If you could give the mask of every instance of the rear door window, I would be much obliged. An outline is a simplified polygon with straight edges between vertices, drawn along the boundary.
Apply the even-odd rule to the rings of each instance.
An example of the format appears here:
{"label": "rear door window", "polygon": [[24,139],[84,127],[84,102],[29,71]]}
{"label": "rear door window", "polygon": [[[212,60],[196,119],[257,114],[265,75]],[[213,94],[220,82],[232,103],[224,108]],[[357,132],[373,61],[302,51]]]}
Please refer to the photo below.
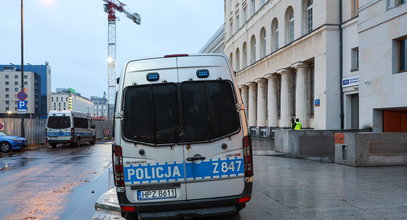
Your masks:
{"label": "rear door window", "polygon": [[125,114],[124,127],[124,137],[138,142],[161,145],[164,144],[171,144],[175,143],[175,132],[178,125],[178,112],[177,89],[176,84],[171,83],[167,84],[163,84],[129,87],[126,90],[124,110]]}
{"label": "rear door window", "polygon": [[62,129],[69,128],[70,126],[70,117],[68,116],[49,116],[48,118],[48,122],[47,126],[48,128],[57,129]]}
{"label": "rear door window", "polygon": [[207,141],[217,139],[231,134],[239,130],[240,125],[238,113],[236,109],[236,100],[233,93],[232,84],[228,81],[197,81],[193,82],[185,82],[181,84],[181,88],[183,112],[183,124],[184,132],[183,141],[186,142]]}

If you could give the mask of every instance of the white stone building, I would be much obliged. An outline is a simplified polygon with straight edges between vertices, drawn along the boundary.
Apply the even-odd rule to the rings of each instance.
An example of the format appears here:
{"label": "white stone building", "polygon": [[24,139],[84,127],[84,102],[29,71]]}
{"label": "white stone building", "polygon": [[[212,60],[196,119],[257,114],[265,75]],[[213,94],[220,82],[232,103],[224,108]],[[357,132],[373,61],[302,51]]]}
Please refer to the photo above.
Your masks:
{"label": "white stone building", "polygon": [[95,115],[94,114],[94,103],[88,99],[78,94],[72,93],[67,91],[63,92],[51,93],[51,109],[54,110],[71,110],[78,111],[89,114],[91,116]]}
{"label": "white stone building", "polygon": [[359,75],[360,81],[359,91],[360,103],[360,111],[359,120],[360,126],[371,126],[373,130],[379,132],[384,131],[401,132],[399,131],[407,132],[407,0],[383,0],[379,1],[367,0],[361,0],[360,3],[358,27],[359,39],[360,61]]}
{"label": "white stone building", "polygon": [[340,74],[339,23],[339,1],[307,0],[275,0],[271,1],[251,0],[225,0],[225,6],[226,36],[225,51],[237,73],[237,78],[241,89],[243,100],[247,110],[249,127],[290,127],[291,118],[300,118],[304,128],[327,129],[340,129],[340,94],[341,78]]}
{"label": "white stone building", "polygon": [[[354,129],[371,128],[375,131],[386,131],[386,127],[401,127],[397,131],[402,130],[403,124],[407,124],[407,82],[406,69],[407,7],[406,0],[348,0],[334,1],[310,0],[225,0],[225,53],[229,58],[235,71],[248,117],[249,125],[256,134],[260,128],[277,127],[284,128],[289,127],[291,118],[299,118],[305,128],[322,129]],[[222,45],[213,41],[222,35],[217,33],[200,52],[219,52],[207,50],[208,45]],[[404,122],[394,125],[397,118]]]}
{"label": "white stone building", "polygon": [[94,104],[94,114],[91,116],[95,119],[107,119],[108,117],[108,101],[106,97],[106,93],[105,92],[103,97],[99,97],[93,96],[92,95],[91,100]]}

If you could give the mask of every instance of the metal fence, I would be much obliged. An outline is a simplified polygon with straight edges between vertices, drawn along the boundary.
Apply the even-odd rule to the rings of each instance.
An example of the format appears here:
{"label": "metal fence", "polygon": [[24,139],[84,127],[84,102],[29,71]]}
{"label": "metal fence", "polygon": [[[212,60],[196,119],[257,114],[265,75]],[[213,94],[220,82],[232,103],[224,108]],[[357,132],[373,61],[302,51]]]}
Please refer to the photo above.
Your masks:
{"label": "metal fence", "polygon": [[[45,143],[45,137],[46,119],[25,119],[24,122],[25,133],[25,137],[28,141],[29,143],[33,143],[40,144]],[[4,127],[3,131],[8,134],[10,135],[17,136],[21,136],[21,119],[19,118],[4,118],[0,120],[4,125]]]}
{"label": "metal fence", "polygon": [[[24,119],[25,127],[25,137],[28,141],[28,143],[37,144],[41,144],[45,143],[46,133],[45,134],[46,123],[46,119]],[[0,118],[0,122],[5,126],[2,131],[10,135],[17,136],[21,136],[21,118]],[[106,137],[112,137],[112,131],[113,125],[112,121],[101,120],[97,120],[92,122],[96,125],[96,131],[97,139],[102,139]]]}

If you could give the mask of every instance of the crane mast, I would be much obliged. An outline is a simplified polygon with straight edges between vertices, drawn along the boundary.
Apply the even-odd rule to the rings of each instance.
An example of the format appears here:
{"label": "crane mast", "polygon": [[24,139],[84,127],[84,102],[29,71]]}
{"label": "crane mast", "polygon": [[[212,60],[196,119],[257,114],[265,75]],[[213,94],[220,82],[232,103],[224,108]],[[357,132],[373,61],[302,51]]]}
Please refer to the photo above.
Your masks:
{"label": "crane mast", "polygon": [[140,24],[141,20],[140,15],[136,13],[132,13],[125,4],[117,0],[102,0],[105,2],[104,6],[104,10],[108,15],[108,56],[107,60],[108,66],[108,118],[113,120],[114,105],[116,89],[116,22],[117,18],[116,15],[116,11],[123,13],[131,20],[136,24]]}

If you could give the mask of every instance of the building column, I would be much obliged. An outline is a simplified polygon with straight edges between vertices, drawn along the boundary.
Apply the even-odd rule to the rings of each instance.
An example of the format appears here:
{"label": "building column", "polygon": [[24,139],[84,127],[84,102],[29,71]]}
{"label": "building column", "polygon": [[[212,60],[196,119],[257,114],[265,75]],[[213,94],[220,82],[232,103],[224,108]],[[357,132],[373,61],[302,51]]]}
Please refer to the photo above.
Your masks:
{"label": "building column", "polygon": [[281,69],[277,71],[281,76],[281,112],[280,127],[291,127],[290,121],[292,116],[291,117],[292,111],[291,113],[292,108],[291,99],[291,92],[290,88],[291,82],[290,84],[291,76],[291,71],[288,69]]}
{"label": "building column", "polygon": [[257,127],[265,127],[266,125],[266,118],[267,98],[267,91],[266,80],[263,78],[259,78],[254,81],[256,82],[258,86],[257,100]]}
{"label": "building column", "polygon": [[256,85],[258,85],[254,82],[250,82],[248,83],[249,89],[249,114],[248,112],[249,118],[249,127],[256,127],[257,119],[256,117],[257,113],[257,89]]}
{"label": "building column", "polygon": [[268,74],[264,77],[266,77],[268,81],[267,109],[268,109],[267,116],[268,114],[268,126],[271,127],[276,127],[278,126],[278,122],[277,103],[277,97],[276,82],[276,78],[275,74]]}
{"label": "building column", "polygon": [[247,119],[248,115],[248,105],[249,107],[248,102],[248,95],[249,91],[248,91],[249,89],[247,85],[240,85],[242,99],[245,111],[246,117]]}
{"label": "building column", "polygon": [[309,127],[308,120],[308,116],[309,104],[307,100],[307,67],[308,67],[305,63],[299,62],[291,66],[296,69],[297,69],[296,86],[296,104],[295,102],[296,108],[296,118],[299,118],[302,125],[305,128]]}

